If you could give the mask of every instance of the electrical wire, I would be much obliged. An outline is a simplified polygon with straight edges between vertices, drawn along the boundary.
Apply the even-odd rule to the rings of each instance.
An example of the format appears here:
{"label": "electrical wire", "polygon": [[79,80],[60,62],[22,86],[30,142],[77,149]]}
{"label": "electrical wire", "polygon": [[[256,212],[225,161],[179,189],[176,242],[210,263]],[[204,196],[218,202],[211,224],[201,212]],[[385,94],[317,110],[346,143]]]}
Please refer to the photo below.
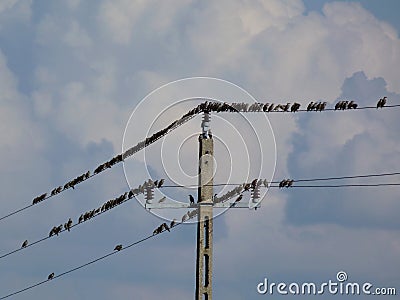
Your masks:
{"label": "electrical wire", "polygon": [[[70,188],[64,189],[59,192],[55,194],[51,194],[47,196],[41,201],[37,203],[28,205],[22,208],[16,210],[4,216],[0,217],[0,221],[12,216],[25,210],[40,203],[53,197],[63,192]],[[197,115],[190,115],[192,116],[183,117],[179,120],[183,122],[181,122],[177,125],[173,127],[168,131],[164,134],[161,135],[155,139],[150,143],[147,144],[142,148],[135,152],[134,153],[136,153],[149,146],[158,140],[171,132],[175,129],[181,126],[191,119],[195,117]],[[103,171],[96,173],[92,174],[85,179],[78,183],[76,185],[93,177],[101,173]],[[146,138],[143,142],[143,143],[149,138]],[[130,150],[128,148],[128,150],[124,152],[125,153]],[[122,154],[119,155],[123,155],[123,153]],[[134,154],[132,153],[132,154],[130,156]],[[153,136],[155,135],[154,133]]]}
{"label": "electrical wire", "polygon": [[[199,109],[206,101],[198,105],[196,108],[191,110],[180,118],[172,123],[167,127],[157,132],[151,136],[140,142],[135,146],[116,156],[117,158],[120,154],[122,156],[129,152],[130,154],[125,156],[124,158],[128,157],[140,151],[150,145],[154,143],[177,128],[181,126],[193,118],[200,113],[201,113],[205,110]],[[4,216],[0,217],[0,221],[12,216],[25,210],[35,205],[63,192],[70,188],[68,187],[55,194],[50,195],[45,197],[40,202],[33,204],[28,205],[20,209],[14,211]],[[92,174],[79,182],[74,185],[76,185],[91,178],[104,171],[107,167],[99,172]],[[348,110],[375,109],[377,108],[374,106],[367,106],[365,107],[359,107],[351,109],[345,109]],[[400,103],[395,105],[386,105],[381,108],[391,108],[400,107]],[[333,108],[327,108],[322,111],[345,111],[343,110],[337,110]],[[296,111],[303,112],[313,112],[314,110],[309,111],[309,110],[304,109]],[[224,112],[232,112],[241,113],[244,111],[221,111]],[[262,111],[245,111],[248,112],[256,112],[269,113],[271,112],[266,112]],[[281,112],[282,113],[286,111],[276,111],[272,110],[271,113]],[[137,146],[142,143],[144,147],[139,147]],[[131,151],[136,147],[137,147],[137,151]],[[212,101],[216,101],[216,99],[211,99]],[[233,105],[233,103],[229,104],[227,105]]]}
{"label": "electrical wire", "polygon": [[[305,112],[312,113],[328,111],[335,111],[337,112],[350,111],[362,110],[369,109],[379,110],[382,108],[376,109],[376,106],[366,106],[364,107],[360,107],[349,109],[345,109],[325,108],[326,109],[320,111],[303,109],[296,110],[296,114],[298,112]],[[292,114],[295,112],[278,110],[276,111],[274,110],[267,112],[261,110],[259,111],[222,111],[217,113],[263,113],[267,114],[272,113],[283,113]],[[382,107],[383,108],[395,108],[400,107],[400,104],[395,104],[393,105],[386,105]]]}
{"label": "electrical wire", "polygon": [[[363,175],[359,175],[345,176],[335,177],[317,178],[299,179],[295,179],[294,182],[310,182],[319,181],[340,180],[348,179],[365,178],[378,177],[389,176],[393,176],[400,175],[400,172],[393,172],[389,173],[369,174]],[[164,188],[196,188],[199,186],[197,185],[165,185],[161,187]],[[220,186],[238,186],[244,183],[216,183],[216,184],[211,185],[215,187]],[[270,184],[279,183],[282,181],[271,181]],[[206,186],[212,186],[210,185],[203,185]],[[276,186],[272,186],[270,187],[274,187]]]}
{"label": "electrical wire", "polygon": [[[153,234],[143,238],[124,247],[119,251],[114,251],[106,254],[79,266],[59,274],[53,277],[53,279],[49,280],[44,280],[35,284],[29,286],[16,291],[9,294],[0,298],[0,300],[8,298],[39,286],[49,282],[55,279],[60,278],[68,274],[76,271],[83,268],[88,267],[88,266],[97,262],[105,259],[111,256],[121,252],[127,249],[137,245],[145,241],[155,237],[158,235],[166,232],[166,230],[163,231],[157,234]],[[176,227],[183,223],[178,223],[173,227],[169,229],[171,230]]]}
{"label": "electrical wire", "polygon": [[[0,256],[0,259],[2,259],[8,256],[25,249],[29,248],[29,247],[42,242],[48,239],[58,236],[58,234],[62,233],[68,230],[64,229],[63,229],[57,234],[55,234],[51,236],[47,236],[33,242],[29,242],[27,246],[22,248],[22,247],[9,252],[4,254]],[[122,202],[119,204],[107,210],[100,212],[96,214],[92,217],[86,220],[79,223],[76,223],[74,224],[70,227],[71,229],[75,227],[85,223],[92,219],[109,211],[113,208],[114,208],[132,199],[131,197],[131,199],[127,199]]]}
{"label": "electrical wire", "polygon": [[[296,179],[295,182],[305,182],[320,181],[337,180],[348,179],[363,178],[376,177],[389,176],[400,175],[400,172],[394,172],[390,173],[373,174],[361,175],[348,176],[334,177],[320,178],[300,179]],[[199,186],[197,185],[165,185],[161,187],[164,188],[195,188]],[[0,222],[1,220],[18,213],[34,205],[32,204],[25,207],[15,211],[1,218],[0,217]],[[241,184],[239,183],[217,183],[212,185],[215,187],[222,186],[236,186]],[[272,181],[271,184],[275,183],[279,183],[281,181]],[[56,195],[52,195],[45,198],[47,199],[55,196]],[[90,178],[96,175],[92,173],[92,175],[87,178]]]}

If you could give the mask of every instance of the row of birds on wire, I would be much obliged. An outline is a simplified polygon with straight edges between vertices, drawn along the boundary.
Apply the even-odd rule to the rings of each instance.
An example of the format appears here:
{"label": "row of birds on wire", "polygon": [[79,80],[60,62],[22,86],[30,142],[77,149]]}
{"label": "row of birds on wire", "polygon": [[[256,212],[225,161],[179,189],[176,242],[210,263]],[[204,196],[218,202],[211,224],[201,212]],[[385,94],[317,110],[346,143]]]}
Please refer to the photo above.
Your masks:
{"label": "row of birds on wire", "polygon": [[[174,218],[168,226],[168,224],[164,222],[153,231],[153,236],[161,233],[164,231],[169,231],[179,223]],[[182,218],[182,222],[186,221],[196,216],[198,212],[198,210],[197,209],[192,211],[188,211]],[[122,250],[124,248],[122,244],[117,244],[114,248],[113,250],[118,252]],[[53,272],[48,275],[47,280],[51,280],[55,278],[55,273]],[[26,247],[28,242],[26,241],[25,240],[26,245],[23,247]]]}
{"label": "row of birds on wire", "polygon": [[[276,111],[285,112],[296,112],[301,108],[301,104],[297,102],[292,103],[288,102],[284,104],[266,103],[259,102],[250,104],[242,102],[243,103],[212,102],[206,101],[199,105],[196,111],[201,112],[217,112],[215,113],[224,112],[278,112]],[[357,109],[358,105],[354,100],[341,100],[336,103],[334,109],[338,110]],[[327,102],[317,102],[311,101],[307,106],[307,111],[322,111],[326,109]],[[378,108],[382,108],[386,105],[387,98],[386,96],[378,100],[376,107]]]}
{"label": "row of birds on wire", "polygon": [[[256,112],[287,111],[296,112],[300,109],[301,104],[296,102],[283,104],[257,103],[250,104],[248,103],[232,103],[212,101],[206,101],[201,103],[165,128],[155,133],[149,137],[130,148],[123,153],[117,155],[108,161],[95,168],[92,176],[97,174],[105,170],[122,161],[126,158],[141,150],[161,138],[174,129],[185,123],[197,114],[204,112]],[[88,171],[83,174],[61,186],[55,188],[49,193],[44,193],[34,198],[31,205],[36,204],[67,189],[71,188],[89,178],[91,173]],[[335,106],[335,110],[340,110],[355,109],[359,106],[353,101],[344,100],[336,103]],[[315,102],[311,101],[307,107],[307,111],[324,111],[328,102]],[[386,104],[387,98],[386,96],[378,100],[376,107],[379,108],[383,108]]]}
{"label": "row of birds on wire", "polygon": [[[81,214],[78,219],[77,224],[87,221],[92,218],[99,214],[104,212],[117,206],[128,200],[132,199],[134,197],[145,193],[147,189],[161,188],[166,180],[162,179],[154,181],[150,179],[137,187],[132,189],[128,192],[126,192],[115,198],[107,201],[97,208],[86,212]],[[64,230],[69,231],[73,226],[73,222],[70,217],[66,223],[55,226],[51,229],[49,233],[49,237],[57,235]],[[28,246],[28,240],[25,240],[22,244],[21,248],[24,248]]]}
{"label": "row of birds on wire", "polygon": [[[106,202],[100,207],[80,215],[78,220],[78,224],[88,220],[96,215],[114,207],[140,194],[144,194],[148,188],[161,188],[164,182],[164,179],[153,181],[150,179],[137,187],[117,197]],[[215,193],[213,197],[213,202],[216,203],[224,202],[236,196],[238,196],[232,204],[232,207],[243,199],[243,192],[251,191],[251,195],[254,201],[259,197],[259,189],[262,185],[265,187],[269,187],[269,182],[265,179],[255,179],[249,183],[244,183],[238,186],[224,194],[218,197]],[[57,235],[64,230],[69,231],[73,225],[73,221],[70,217],[67,222],[58,226],[54,226],[49,233],[49,237]],[[156,235],[165,231],[169,231],[179,223],[177,219],[173,219],[169,225],[165,222],[154,229],[152,235]],[[181,219],[181,224],[197,216],[198,212],[198,208],[186,212]],[[283,179],[279,184],[279,188],[292,186],[294,179]],[[122,243],[115,246],[114,251],[121,251],[123,247]],[[190,206],[195,204],[195,200],[193,196],[189,195]],[[25,240],[20,247],[24,248],[28,246],[28,240]],[[48,280],[52,280],[55,276],[54,272],[48,275]]]}
{"label": "row of birds on wire", "polygon": [[[77,224],[87,221],[99,214],[113,208],[134,197],[147,192],[156,188],[162,188],[165,180],[164,179],[156,180],[149,179],[137,187],[113,199],[108,200],[99,207],[81,214],[78,219]],[[236,196],[238,196],[232,205],[241,201],[243,197],[243,192],[247,192],[250,191],[253,202],[257,202],[260,196],[259,191],[260,186],[269,187],[268,179],[255,179],[248,183],[244,183],[238,186],[224,194],[218,197],[218,195],[214,193],[213,200],[214,203],[219,203],[224,202]],[[73,222],[70,217],[67,222],[53,227],[52,228],[49,233],[49,237],[56,235],[63,231],[70,231],[73,226]],[[177,224],[175,218],[169,226],[166,224],[158,227],[153,233],[154,234],[160,233],[164,230],[168,230]],[[284,179],[279,182],[279,188],[290,187],[294,184],[294,179]],[[194,217],[197,213],[197,209],[182,215],[181,222],[183,222]],[[195,198],[191,195],[189,195],[189,207],[196,207]],[[28,246],[28,240],[25,240],[22,244],[21,248],[24,248]],[[165,201],[166,197],[164,195],[157,203],[161,203]],[[151,193],[153,199],[153,193]]]}

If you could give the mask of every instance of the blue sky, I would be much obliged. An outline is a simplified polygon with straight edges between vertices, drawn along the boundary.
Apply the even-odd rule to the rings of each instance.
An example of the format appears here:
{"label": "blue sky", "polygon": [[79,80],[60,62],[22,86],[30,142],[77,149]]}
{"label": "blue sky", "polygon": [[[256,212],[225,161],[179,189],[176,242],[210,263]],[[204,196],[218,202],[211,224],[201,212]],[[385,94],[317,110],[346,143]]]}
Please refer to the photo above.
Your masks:
{"label": "blue sky", "polygon": [[[230,81],[263,102],[285,103],[296,100],[305,106],[312,100],[324,99],[330,105],[343,98],[353,99],[361,106],[374,105],[384,94],[392,104],[400,103],[400,39],[399,2],[395,0],[377,1],[282,1],[278,0],[203,2],[191,0],[169,2],[113,0],[87,1],[49,1],[3,0],[0,4],[0,109],[1,120],[0,167],[0,216],[29,204],[34,197],[96,167],[142,137],[148,128],[160,129],[187,111],[194,101],[164,108],[192,93],[202,96],[218,95],[239,101],[252,101],[250,95],[228,83],[202,81],[163,89],[139,104],[152,91],[172,81],[193,76],[207,76]],[[298,282],[309,281],[323,282],[335,278],[337,271],[345,270],[354,282],[373,282],[376,286],[395,286],[400,293],[400,234],[398,190],[394,188],[323,190],[270,190],[258,211],[230,210],[214,220],[214,268],[213,289],[214,299],[282,299],[279,295],[258,296],[256,286],[266,276],[272,281]],[[335,113],[270,115],[269,122],[261,115],[213,117],[218,181],[230,174],[229,182],[236,182],[247,176],[271,177],[276,156],[275,179],[324,177],[399,171],[400,127],[397,109]],[[122,252],[108,259],[16,296],[13,299],[189,299],[194,295],[196,225],[189,224]],[[134,200],[72,230],[0,260],[0,297],[45,279],[52,272],[58,274],[111,251],[117,243],[126,245],[150,234],[164,220],[147,212]],[[128,189],[122,165],[117,166],[48,201],[0,222],[0,256],[19,247],[26,238],[31,242],[47,235],[51,228],[98,206]],[[129,183],[138,186],[150,173],[155,176],[182,176],[186,183],[197,182],[188,175],[196,173],[197,139],[201,121],[199,116],[149,149],[146,153],[131,157],[125,165]],[[169,196],[186,201],[192,190],[168,190]],[[324,300],[341,297],[324,295]],[[247,152],[252,163],[248,170]]]}

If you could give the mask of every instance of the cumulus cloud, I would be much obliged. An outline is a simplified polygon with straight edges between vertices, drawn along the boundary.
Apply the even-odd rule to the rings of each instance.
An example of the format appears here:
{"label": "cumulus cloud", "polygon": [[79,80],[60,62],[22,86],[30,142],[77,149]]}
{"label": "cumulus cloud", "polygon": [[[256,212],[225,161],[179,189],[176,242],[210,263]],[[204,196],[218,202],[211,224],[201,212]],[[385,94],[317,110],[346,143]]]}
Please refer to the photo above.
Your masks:
{"label": "cumulus cloud", "polygon": [[[321,12],[306,11],[302,1],[225,1],[218,3],[190,1],[161,3],[153,1],[113,1],[85,2],[76,0],[44,6],[28,1],[3,1],[0,5],[0,35],[18,37],[18,22],[28,24],[20,39],[32,38],[30,62],[23,70],[15,70],[13,51],[0,52],[1,119],[5,125],[0,131],[1,147],[2,212],[28,204],[33,197],[96,166],[121,150],[123,132],[131,111],[144,96],[161,85],[179,78],[208,75],[229,80],[246,89],[258,100],[268,102],[298,101],[304,106],[311,100],[325,99],[330,105],[344,97],[354,99],[361,105],[372,105],[385,94],[392,103],[400,101],[398,88],[400,47],[397,30],[354,2],[327,3]],[[383,283],[397,284],[399,277],[394,263],[399,254],[396,189],[303,191],[295,189],[268,194],[258,212],[229,211],[216,221],[215,233],[215,295],[228,295],[233,299],[255,299],[255,283],[269,271],[284,280],[329,277],[342,266],[361,278],[369,272],[385,269],[385,274],[375,278]],[[278,158],[276,178],[291,177],[297,178],[382,172],[398,166],[398,125],[396,110],[368,111],[271,115],[270,120],[276,137]],[[148,299],[158,299],[162,291],[174,298],[188,298],[191,294],[194,280],[195,226],[184,226],[166,237],[132,249],[122,258],[71,275],[72,279],[49,284],[50,289],[36,289],[33,295],[62,299],[123,297],[135,293]],[[5,280],[0,287],[2,293],[45,279],[52,270],[58,273],[108,251],[117,243],[129,243],[151,232],[162,221],[145,213],[137,203],[132,202],[66,235],[26,250],[0,267]],[[0,225],[0,234],[5,242],[0,254],[17,246],[25,239],[41,238],[53,226],[102,203],[126,190],[122,168],[116,167],[49,202]],[[165,98],[151,102],[152,106],[143,108],[138,116],[127,146],[134,144],[143,133],[140,128],[150,124],[149,113],[157,112],[179,93],[171,91]],[[221,120],[213,133],[227,139],[230,148],[240,149],[235,177],[246,164],[236,135]],[[199,128],[198,119],[169,138],[170,145],[180,142]],[[181,155],[182,165],[189,172],[197,153],[195,140],[183,150],[194,153]],[[131,158],[133,179],[142,178],[143,156]],[[161,127],[185,112],[188,107],[180,107],[165,115],[156,125]],[[247,120],[261,132],[267,134],[265,121],[259,116],[249,115]],[[163,280],[161,275],[172,275],[171,286],[151,291],[152,284]],[[248,133],[242,121],[230,120],[242,132]],[[150,161],[151,172],[161,175],[161,167]],[[176,157],[176,147],[167,147],[167,157]],[[156,156],[160,148],[155,145],[147,154]],[[135,258],[131,267],[126,264],[130,254]],[[179,258],[180,265],[174,263],[172,257]],[[175,284],[182,283],[191,288],[182,288]],[[217,154],[226,155],[222,146]],[[346,245],[343,253],[335,250]],[[261,142],[267,141],[267,136],[261,135]],[[117,283],[116,276],[127,281]],[[72,294],[59,292],[74,289]],[[30,88],[21,89],[21,82]],[[272,155],[272,149],[263,155]]]}
{"label": "cumulus cloud", "polygon": [[[322,116],[306,116],[300,120],[300,128],[301,134],[295,137],[295,146],[289,158],[291,171],[298,177],[324,177],[323,173],[328,169],[333,176],[382,173],[396,171],[394,167],[399,164],[398,155],[400,147],[399,141],[394,137],[400,128],[397,119],[397,111],[366,111],[355,115],[351,113],[334,113]],[[297,223],[331,222],[353,226],[380,227],[398,228],[399,224],[396,213],[399,209],[395,188],[386,187],[379,189],[356,189],[337,192],[333,190],[301,192],[290,197],[287,208],[289,221]],[[389,98],[391,103],[399,103],[400,95],[393,93],[389,93],[386,89],[386,82],[381,78],[367,79],[364,73],[360,72],[355,74],[344,82],[341,95],[336,99],[352,99],[363,106],[374,106],[378,100],[386,94]],[[396,182],[396,177],[389,179],[374,178],[372,182]],[[367,183],[372,181],[365,180],[362,183]]]}

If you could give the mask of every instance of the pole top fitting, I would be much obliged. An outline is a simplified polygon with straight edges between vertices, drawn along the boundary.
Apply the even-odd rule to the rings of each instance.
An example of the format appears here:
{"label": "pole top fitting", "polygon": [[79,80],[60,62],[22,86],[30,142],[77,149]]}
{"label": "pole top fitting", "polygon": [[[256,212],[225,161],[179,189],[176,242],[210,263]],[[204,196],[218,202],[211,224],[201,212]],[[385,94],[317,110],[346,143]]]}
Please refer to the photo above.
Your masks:
{"label": "pole top fitting", "polygon": [[209,112],[208,111],[204,111],[203,118],[201,125],[202,129],[202,133],[203,137],[207,137],[207,135],[210,130],[210,126],[211,116]]}

